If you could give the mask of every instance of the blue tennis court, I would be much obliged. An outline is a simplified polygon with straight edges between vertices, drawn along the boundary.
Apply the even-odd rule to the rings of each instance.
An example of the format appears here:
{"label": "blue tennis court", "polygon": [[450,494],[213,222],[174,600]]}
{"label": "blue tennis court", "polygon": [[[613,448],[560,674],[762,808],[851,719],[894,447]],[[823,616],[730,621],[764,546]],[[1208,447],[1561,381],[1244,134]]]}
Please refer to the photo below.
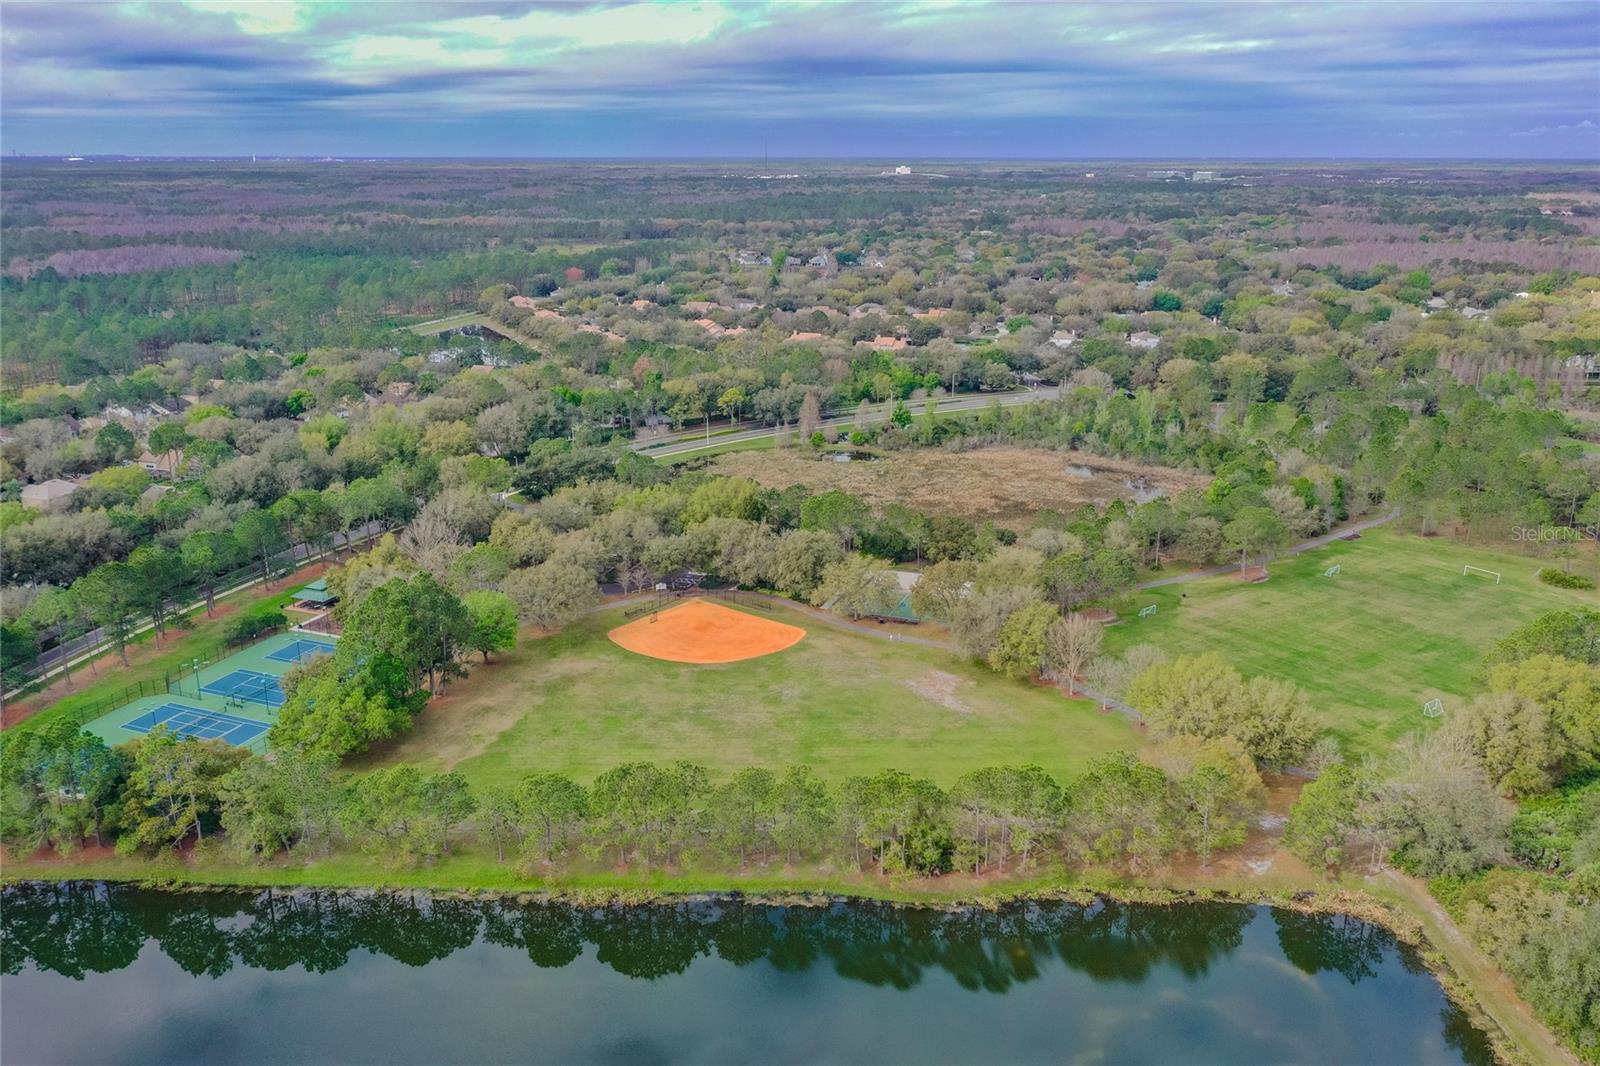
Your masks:
{"label": "blue tennis court", "polygon": [[268,731],[269,727],[266,723],[225,714],[211,712],[177,703],[168,703],[123,724],[122,728],[137,733],[144,734],[163,724],[177,736],[208,740],[219,739],[237,746],[245,745]]}
{"label": "blue tennis court", "polygon": [[278,662],[292,663],[301,662],[318,655],[332,655],[336,646],[333,642],[301,637],[265,655],[266,659]]}
{"label": "blue tennis court", "polygon": [[286,700],[277,678],[273,675],[245,669],[236,669],[221,677],[208,682],[200,689],[201,693],[219,696],[226,699],[252,702],[275,708],[281,706]]}

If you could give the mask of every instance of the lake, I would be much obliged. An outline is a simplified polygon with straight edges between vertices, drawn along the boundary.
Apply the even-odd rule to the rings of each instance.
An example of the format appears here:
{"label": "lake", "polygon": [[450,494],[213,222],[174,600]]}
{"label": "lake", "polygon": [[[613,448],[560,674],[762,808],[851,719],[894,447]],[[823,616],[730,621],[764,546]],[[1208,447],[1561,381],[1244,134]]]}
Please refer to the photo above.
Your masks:
{"label": "lake", "polygon": [[82,883],[16,885],[0,893],[0,1057],[5,1063],[440,1062],[672,1063],[825,1062],[1492,1063],[1486,1038],[1453,1006],[1414,954],[1384,929],[1352,918],[1222,903],[1163,906],[1045,902],[957,912],[857,902],[803,908],[720,901],[609,908],[435,898],[423,894],[251,893],[176,894]]}

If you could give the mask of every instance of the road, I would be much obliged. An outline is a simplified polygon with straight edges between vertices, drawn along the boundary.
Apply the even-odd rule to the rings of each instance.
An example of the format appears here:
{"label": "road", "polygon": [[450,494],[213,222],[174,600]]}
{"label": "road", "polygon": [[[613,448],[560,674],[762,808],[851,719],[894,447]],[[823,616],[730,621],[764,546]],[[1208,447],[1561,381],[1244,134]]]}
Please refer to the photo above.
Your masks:
{"label": "road", "polygon": [[[635,452],[657,458],[676,458],[774,437],[781,432],[794,432],[794,427],[779,428],[765,425],[730,433],[725,432],[707,438],[703,430],[685,430],[630,442],[630,448]],[[1059,387],[1052,386],[1002,393],[948,396],[937,400],[936,412],[940,414],[980,411],[994,404],[1004,407],[1058,399]],[[855,414],[823,418],[818,428],[848,428],[854,425]],[[893,405],[885,403],[869,409],[866,421],[873,423],[885,421],[893,411]],[[913,414],[921,415],[921,407],[914,407]]]}
{"label": "road", "polygon": [[[40,681],[47,680],[63,672],[64,665],[79,666],[110,651],[115,646],[104,628],[96,627],[59,646],[42,653],[37,660],[37,673],[24,684],[0,696],[0,704],[8,703]],[[335,557],[355,545],[369,541],[391,530],[376,522],[370,522],[341,537],[339,543],[331,549],[320,549],[304,544],[297,544],[273,557],[271,565],[275,568],[287,564],[290,572],[317,557]],[[214,598],[218,600],[263,583],[264,579],[257,574],[245,580],[215,590]],[[173,617],[205,608],[206,599],[198,597],[190,602],[172,607]],[[154,628],[147,620],[129,631],[128,641]],[[283,576],[275,572],[273,578]]]}

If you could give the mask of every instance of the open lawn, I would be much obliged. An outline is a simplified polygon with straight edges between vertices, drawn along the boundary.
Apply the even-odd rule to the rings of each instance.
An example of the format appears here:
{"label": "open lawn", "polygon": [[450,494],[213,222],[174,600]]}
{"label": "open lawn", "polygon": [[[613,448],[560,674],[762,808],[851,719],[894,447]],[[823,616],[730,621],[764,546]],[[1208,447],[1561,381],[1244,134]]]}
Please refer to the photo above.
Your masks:
{"label": "open lawn", "polygon": [[[1475,692],[1473,676],[1494,641],[1546,611],[1583,604],[1600,606],[1595,593],[1560,590],[1538,583],[1533,576],[1539,562],[1529,557],[1384,529],[1370,531],[1354,542],[1338,541],[1308,554],[1274,561],[1266,583],[1248,586],[1232,575],[1141,592],[1118,608],[1126,620],[1108,629],[1106,651],[1118,652],[1135,643],[1151,643],[1173,654],[1215,651],[1248,675],[1269,674],[1290,678],[1308,691],[1326,724],[1355,752],[1379,752],[1425,722],[1419,707],[1427,698],[1442,697],[1448,713]],[[1503,580],[1461,574],[1465,563],[1501,572]],[[1154,617],[1137,618],[1138,607],[1159,605]],[[1336,562],[1342,569],[1336,578],[1321,575]]]}
{"label": "open lawn", "polygon": [[1104,751],[1138,746],[1143,738],[1125,720],[1049,688],[1013,682],[959,662],[947,652],[833,630],[797,611],[752,612],[753,616],[803,627],[808,636],[786,650],[760,658],[719,665],[691,665],[646,658],[608,641],[606,633],[626,620],[620,610],[591,615],[556,635],[528,640],[496,663],[474,667],[472,676],[423,711],[412,734],[355,762],[355,769],[407,760],[432,769],[459,768],[474,786],[512,783],[530,771],[564,771],[583,781],[623,761],[689,759],[706,765],[718,777],[745,766],[806,762],[831,781],[890,767],[928,776],[946,787],[967,769],[1031,761],[1064,778]]}

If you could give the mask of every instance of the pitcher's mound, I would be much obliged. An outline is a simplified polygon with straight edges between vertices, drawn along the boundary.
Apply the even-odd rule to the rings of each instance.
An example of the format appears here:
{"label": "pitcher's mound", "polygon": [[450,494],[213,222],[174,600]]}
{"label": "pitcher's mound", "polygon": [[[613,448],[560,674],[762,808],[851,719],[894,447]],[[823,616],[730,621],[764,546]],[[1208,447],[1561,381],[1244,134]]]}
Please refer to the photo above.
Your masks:
{"label": "pitcher's mound", "polygon": [[750,615],[703,599],[694,599],[653,615],[648,615],[609,631],[608,638],[626,650],[658,659],[695,664],[727,663],[768,655],[794,645],[806,635],[805,629]]}

